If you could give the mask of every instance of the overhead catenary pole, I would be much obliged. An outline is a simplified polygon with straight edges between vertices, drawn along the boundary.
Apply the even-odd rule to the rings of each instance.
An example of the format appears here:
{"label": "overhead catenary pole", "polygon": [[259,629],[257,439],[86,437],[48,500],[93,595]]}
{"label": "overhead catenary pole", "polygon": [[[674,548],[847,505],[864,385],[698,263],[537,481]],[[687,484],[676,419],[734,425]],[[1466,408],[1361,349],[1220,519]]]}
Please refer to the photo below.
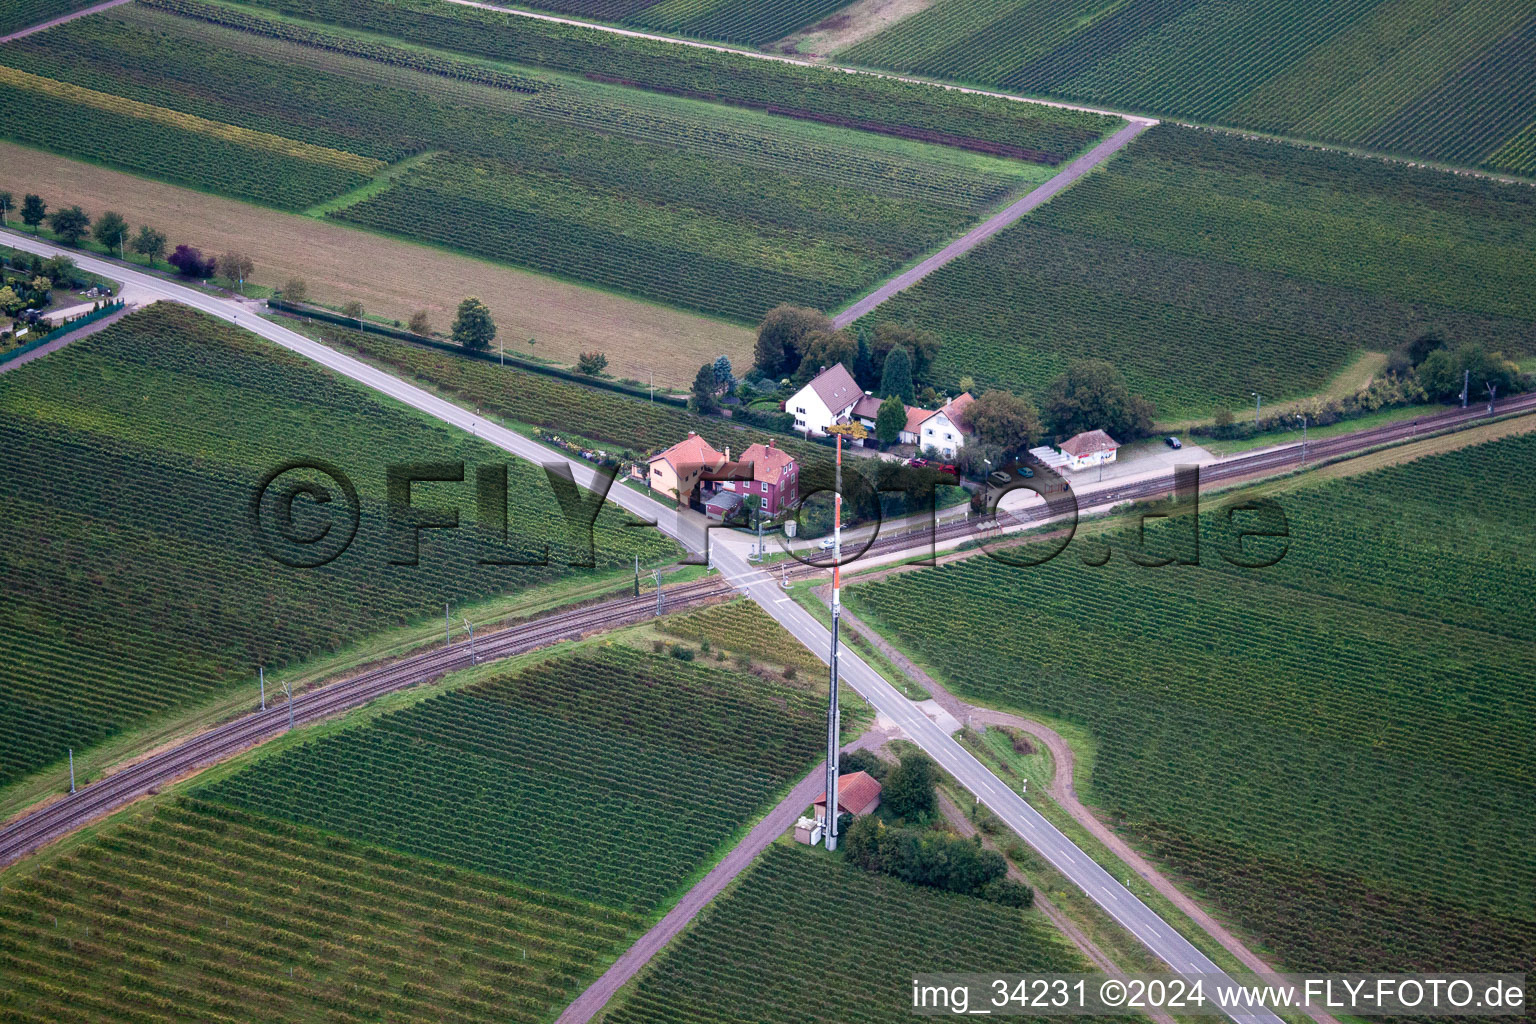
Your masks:
{"label": "overhead catenary pole", "polygon": [[640,594],[640,578],[638,562],[638,554],[636,553],[634,557],[634,597],[638,598]]}
{"label": "overhead catenary pole", "polygon": [[1259,392],[1255,391],[1252,393],[1256,400],[1255,425],[1257,429],[1260,423],[1261,404],[1262,400]]}
{"label": "overhead catenary pole", "polygon": [[288,728],[291,732],[294,726],[293,696],[290,682],[285,680],[283,684],[285,694],[288,713]]}
{"label": "overhead catenary pole", "polygon": [[477,658],[475,648],[473,626],[466,617],[463,621],[469,635],[469,639],[471,663],[473,665],[477,664]]}
{"label": "overhead catenary pole", "polygon": [[1486,389],[1489,397],[1488,408],[1488,414],[1493,415],[1495,408],[1495,400],[1497,388],[1497,384],[1490,382],[1486,384]]}
{"label": "overhead catenary pole", "polygon": [[451,646],[451,622],[449,608],[449,603],[445,601],[445,646]]}
{"label": "overhead catenary pole", "polygon": [[266,708],[264,682],[264,666],[259,666],[260,703],[260,709],[265,712]]}
{"label": "overhead catenary pole", "polygon": [[840,613],[840,567],[841,555],[840,542],[842,497],[841,493],[842,481],[841,470],[842,436],[839,432],[836,442],[836,471],[834,495],[833,570],[831,645],[829,664],[829,693],[827,729],[826,786],[827,819],[825,829],[825,845],[830,852],[837,848],[838,831],[837,827],[838,807],[837,781],[839,774],[839,749],[840,733],[838,656]]}
{"label": "overhead catenary pole", "polygon": [[1464,385],[1460,396],[1462,409],[1467,408],[1469,400],[1470,378],[1470,369],[1464,369]]}
{"label": "overhead catenary pole", "polygon": [[68,754],[69,758],[70,784],[70,793],[74,794],[76,790],[75,774],[72,748],[69,748]]}
{"label": "overhead catenary pole", "polygon": [[663,596],[661,586],[661,571],[658,567],[655,571],[656,595],[656,614],[658,617],[662,614],[663,604]]}

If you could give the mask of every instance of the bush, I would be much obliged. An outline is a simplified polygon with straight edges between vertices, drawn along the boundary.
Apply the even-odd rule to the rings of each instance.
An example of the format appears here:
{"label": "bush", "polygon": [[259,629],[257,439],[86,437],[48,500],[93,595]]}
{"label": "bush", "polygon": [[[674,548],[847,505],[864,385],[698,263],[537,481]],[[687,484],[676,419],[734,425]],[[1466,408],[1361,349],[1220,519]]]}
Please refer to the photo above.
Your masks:
{"label": "bush", "polygon": [[669,654],[677,660],[690,662],[694,660],[695,656],[695,652],[693,648],[681,645],[674,645],[669,649]]}
{"label": "bush", "polygon": [[1033,899],[1027,888],[1006,879],[1007,863],[1001,854],[981,847],[978,836],[968,840],[946,832],[935,832],[917,828],[887,826],[876,817],[866,816],[855,820],[845,833],[844,849],[850,861],[867,870],[894,876],[910,883],[978,897],[1012,906],[1027,906]]}
{"label": "bush", "polygon": [[885,761],[873,752],[866,750],[855,750],[842,756],[839,761],[841,775],[864,771],[883,784],[889,773],[889,769]]}
{"label": "bush", "polygon": [[605,354],[593,351],[580,353],[576,368],[579,373],[589,376],[600,376],[609,364]]}
{"label": "bush", "polygon": [[893,814],[909,820],[922,820],[932,814],[936,807],[935,785],[937,778],[937,765],[925,754],[915,751],[903,756],[895,769],[891,772],[882,797],[883,801]]}
{"label": "bush", "polygon": [[183,244],[177,246],[167,261],[183,276],[195,279],[206,279],[213,276],[217,267],[216,258],[203,256],[199,249],[189,245]]}

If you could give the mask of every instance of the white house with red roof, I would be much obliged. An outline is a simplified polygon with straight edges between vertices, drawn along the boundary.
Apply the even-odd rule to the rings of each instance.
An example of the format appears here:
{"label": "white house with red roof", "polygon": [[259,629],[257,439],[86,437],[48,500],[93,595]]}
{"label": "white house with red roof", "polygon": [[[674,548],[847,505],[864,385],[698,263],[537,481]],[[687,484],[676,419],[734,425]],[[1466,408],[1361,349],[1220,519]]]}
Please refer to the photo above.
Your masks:
{"label": "white house with red roof", "polygon": [[745,496],[757,496],[765,513],[774,517],[794,505],[798,499],[798,466],[795,459],[779,448],[770,440],[767,444],[757,443],[750,446],[742,453],[739,465],[741,469],[750,471],[721,481],[721,489]]}
{"label": "white house with red roof", "polygon": [[945,458],[953,458],[964,445],[973,431],[965,413],[975,398],[968,392],[964,392],[921,421],[918,444],[922,450],[935,449]]}
{"label": "white house with red roof", "polygon": [[795,430],[817,436],[826,436],[828,428],[851,414],[854,406],[864,395],[850,371],[839,362],[830,368],[824,369],[786,402],[785,409],[794,415]]}
{"label": "white house with red roof", "polygon": [[1060,443],[1057,448],[1066,459],[1065,468],[1075,471],[1114,462],[1120,444],[1103,430],[1096,429],[1078,434]]}

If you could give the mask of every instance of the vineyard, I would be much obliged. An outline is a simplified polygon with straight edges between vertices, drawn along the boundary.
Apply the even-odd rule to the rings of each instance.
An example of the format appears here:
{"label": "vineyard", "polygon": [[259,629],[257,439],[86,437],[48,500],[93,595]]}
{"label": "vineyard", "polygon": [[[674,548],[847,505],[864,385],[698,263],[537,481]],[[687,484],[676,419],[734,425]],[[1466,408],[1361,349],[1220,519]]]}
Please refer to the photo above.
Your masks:
{"label": "vineyard", "polygon": [[567,1004],[643,923],[631,915],[201,800],[180,798],[119,826],[5,886],[0,895],[0,986],[9,1020],[150,1024],[171,1019],[226,1022],[369,1021],[540,1022]]}
{"label": "vineyard", "polygon": [[[361,40],[188,0],[161,1],[77,21],[20,42],[0,53],[0,83],[16,78],[33,91],[106,98],[89,107],[93,114],[253,145],[260,139],[281,155],[320,164],[324,158],[359,184],[384,165],[415,154],[434,154],[362,201],[330,213],[351,223],[749,323],[782,301],[830,309],[844,304],[920,254],[965,231],[982,214],[1050,173],[1036,164],[593,82],[515,74],[420,49]],[[237,192],[233,179],[208,178],[201,187]],[[309,187],[282,205],[325,197]],[[92,157],[110,157],[93,139]]]}
{"label": "vineyard", "polygon": [[[0,641],[8,678],[0,702],[0,786],[155,716],[180,713],[237,683],[250,686],[256,668],[299,661],[428,615],[446,599],[459,602],[567,578],[586,553],[559,529],[558,505],[542,474],[491,447],[381,401],[360,387],[179,306],[161,303],[138,312],[89,339],[0,377],[0,505],[14,540],[0,552],[5,620],[16,625]],[[508,465],[510,547],[551,548],[549,565],[520,567],[480,565],[485,550],[474,530],[437,531],[422,542],[420,566],[390,569],[401,548],[385,520],[385,466],[419,460]],[[353,480],[360,496],[356,543],[342,556],[318,569],[282,567],[258,546],[248,510],[260,476],[294,459],[332,462]],[[658,535],[620,529],[621,514],[609,511],[597,521],[597,572],[666,558],[677,549]],[[459,505],[473,522],[471,483],[422,485],[416,500]],[[300,520],[298,532],[321,524]]]}
{"label": "vineyard", "polygon": [[0,14],[0,35],[30,27],[93,5],[100,0],[11,0]]}
{"label": "vineyard", "polygon": [[752,675],[606,645],[496,677],[289,752],[201,791],[206,798],[230,804],[619,909],[643,914],[661,905],[703,862],[813,763],[819,746],[819,701],[813,694]]}
{"label": "vineyard", "polygon": [[703,642],[767,662],[792,666],[815,677],[824,674],[825,667],[819,658],[779,627],[765,611],[749,600],[734,600],[727,603],[710,606],[700,610],[666,617],[657,624],[664,633],[697,643]]}
{"label": "vineyard", "polygon": [[[1289,553],[1276,567],[1239,571],[1219,561],[1223,516],[1208,511],[1201,567],[1139,569],[1118,555],[1104,568],[1088,568],[1071,550],[1045,567],[1025,571],[980,558],[853,588],[849,602],[973,699],[1082,722],[1100,739],[1091,788],[1104,809],[1299,970],[1514,969],[1536,953],[1536,824],[1525,809],[1536,799],[1535,603],[1526,582],[1536,570],[1536,519],[1523,495],[1536,464],[1536,438],[1521,436],[1287,494],[1283,499],[1290,530]],[[1030,666],[1023,675],[996,674],[972,656],[979,645]]]}
{"label": "vineyard", "polygon": [[766,44],[804,27],[820,21],[848,4],[848,0],[755,0],[745,3],[740,0],[660,0],[628,16],[627,22],[661,32],[716,39],[752,45]]}
{"label": "vineyard", "polygon": [[1536,169],[1528,148],[1509,144],[1532,129],[1536,79],[1530,73],[1528,56],[1536,36],[1536,14],[1528,0],[1452,0],[1357,0],[1319,5],[1297,0],[1138,0],[1108,8],[1083,0],[1048,5],[1024,0],[943,0],[838,55],[841,60],[1145,112],[1531,175]]}
{"label": "vineyard", "polygon": [[984,384],[1038,392],[1073,359],[1088,355],[1113,360],[1135,388],[1156,401],[1160,417],[1208,416],[1215,407],[1240,407],[1257,390],[1268,400],[1316,392],[1361,350],[1385,351],[1428,330],[1520,357],[1536,352],[1536,269],[1523,255],[1536,247],[1536,195],[1530,189],[1171,126],[1157,126],[1107,166],[991,241],[891,301],[878,316],[936,331],[943,341],[936,369],[951,382],[968,373]]}
{"label": "vineyard", "polygon": [[[673,1024],[685,1021],[751,1021],[760,1024],[867,1024],[910,1019],[912,976],[929,972],[971,973],[1006,969],[1023,972],[1079,972],[1090,968],[1044,918],[1035,913],[1005,908],[973,897],[920,888],[891,877],[873,874],[809,849],[779,843],[769,847],[737,886],[716,901],[670,950],[650,966],[605,1019],[613,1024]],[[833,929],[807,908],[829,892],[835,897]],[[827,984],[828,977],[847,979],[848,984]]]}
{"label": "vineyard", "polygon": [[[1121,125],[1119,119],[864,76],[857,76],[630,37],[426,0],[249,0],[251,4],[293,17],[371,31],[443,50],[567,72],[647,90],[771,112],[780,115],[1051,164],[1061,163]],[[608,11],[606,17],[623,17],[623,12]]]}

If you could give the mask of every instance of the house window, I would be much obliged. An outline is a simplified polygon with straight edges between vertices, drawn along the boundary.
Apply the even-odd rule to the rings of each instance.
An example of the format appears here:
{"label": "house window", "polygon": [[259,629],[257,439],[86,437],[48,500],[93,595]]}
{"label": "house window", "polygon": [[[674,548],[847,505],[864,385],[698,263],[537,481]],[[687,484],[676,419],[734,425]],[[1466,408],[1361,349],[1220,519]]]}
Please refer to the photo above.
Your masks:
{"label": "house window", "polygon": [[946,440],[953,440],[953,434],[946,432],[945,437]]}
{"label": "house window", "polygon": [[805,414],[806,410],[804,407],[797,407],[795,411],[799,414]]}

